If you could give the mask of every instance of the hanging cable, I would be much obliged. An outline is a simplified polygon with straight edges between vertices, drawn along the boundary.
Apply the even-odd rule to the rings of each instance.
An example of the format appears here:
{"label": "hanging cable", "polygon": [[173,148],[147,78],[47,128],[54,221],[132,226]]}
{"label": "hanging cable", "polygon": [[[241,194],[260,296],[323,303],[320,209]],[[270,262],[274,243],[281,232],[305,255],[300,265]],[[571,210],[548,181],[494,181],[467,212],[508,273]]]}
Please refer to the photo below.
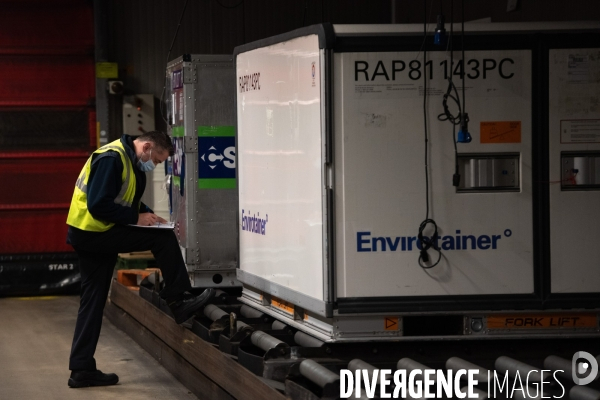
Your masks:
{"label": "hanging cable", "polygon": [[[179,31],[184,14],[189,0],[186,0],[180,17],[178,23],[175,34],[171,43],[166,59],[165,65],[168,64],[171,52]],[[163,102],[166,89],[167,77],[165,73],[165,77],[163,87],[161,94],[160,103],[160,113],[161,117],[168,126],[169,121],[165,118],[163,108]]]}
{"label": "hanging cable", "polygon": [[[441,258],[441,252],[437,244],[438,238],[438,230],[437,225],[434,220],[429,218],[429,178],[428,155],[428,138],[427,115],[427,75],[426,71],[427,61],[427,48],[425,43],[427,36],[427,1],[424,0],[424,39],[422,47],[423,51],[423,106],[424,128],[424,139],[425,149],[424,154],[425,176],[426,198],[426,213],[425,220],[420,225],[417,240],[421,250],[419,255],[418,262],[422,268],[427,269],[435,267],[439,262]],[[427,251],[432,248],[438,252],[438,257],[436,262],[430,265],[425,264],[432,262]],[[429,224],[433,225],[434,231],[430,238],[423,233]]]}
{"label": "hanging cable", "polygon": [[[444,94],[442,103],[444,112],[438,115],[438,120],[443,121],[449,121],[452,125],[452,134],[454,150],[454,173],[452,177],[452,186],[459,187],[461,177],[459,171],[457,146],[457,142],[460,142],[456,135],[456,126],[461,124],[463,115],[462,110],[461,103],[458,91],[453,81],[454,70],[453,41],[454,40],[453,31],[454,24],[453,19],[454,11],[453,4],[453,0],[451,0],[451,9],[450,14],[451,18],[450,27],[450,36],[448,42],[448,47],[450,54],[450,64],[449,73],[447,77],[448,81],[448,85],[446,93]],[[451,113],[448,103],[448,99],[453,100],[458,109],[457,116]],[[461,75],[464,79],[464,56],[460,66]],[[464,80],[463,82],[463,91],[464,89]]]}
{"label": "hanging cable", "polygon": [[461,0],[461,20],[462,18],[461,25],[461,45],[462,55],[461,53],[462,59],[463,67],[461,71],[462,73],[462,107],[464,112],[466,110],[465,93],[465,79],[466,71],[465,56],[465,52],[464,19],[464,0]]}
{"label": "hanging cable", "polygon": [[466,70],[464,52],[465,47],[464,36],[464,0],[461,0],[461,10],[462,16],[461,27],[462,32],[461,36],[462,60],[461,76],[462,82],[462,104],[463,114],[461,114],[461,128],[459,132],[457,140],[462,143],[469,143],[472,139],[470,134],[468,130],[468,126],[469,118],[466,112],[465,99],[465,68]]}
{"label": "hanging cable", "polygon": [[439,13],[437,17],[437,25],[435,29],[434,40],[435,45],[443,46],[446,42],[445,18],[443,13],[442,0],[439,1],[440,9]]}
{"label": "hanging cable", "polygon": [[[414,60],[418,60],[418,59],[425,44],[425,42],[426,36],[425,36],[421,46]],[[430,19],[430,18],[432,14],[434,0],[431,0],[430,8],[429,9],[428,18],[426,18],[426,20]]]}
{"label": "hanging cable", "polygon": [[[458,161],[457,147],[456,126],[461,124],[462,109],[458,92],[456,87],[449,77],[449,84],[446,92],[443,97],[443,105],[444,113],[438,115],[438,121],[449,121],[452,125],[452,132],[454,151],[454,164],[455,170],[453,176],[453,186],[457,187],[460,183],[460,177]],[[448,99],[452,99],[458,108],[458,113],[455,117],[451,112],[448,105]],[[454,92],[454,95],[451,93]]]}
{"label": "hanging cable", "polygon": [[305,5],[303,15],[302,27],[304,27],[306,22],[307,11],[308,7],[308,0],[306,0],[305,3]]}

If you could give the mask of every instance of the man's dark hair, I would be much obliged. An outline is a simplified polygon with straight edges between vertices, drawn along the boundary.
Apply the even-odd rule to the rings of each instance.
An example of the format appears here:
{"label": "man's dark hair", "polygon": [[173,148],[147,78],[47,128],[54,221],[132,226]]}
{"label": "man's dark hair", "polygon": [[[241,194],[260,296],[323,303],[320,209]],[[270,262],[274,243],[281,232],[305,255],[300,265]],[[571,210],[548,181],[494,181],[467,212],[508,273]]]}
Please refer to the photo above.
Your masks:
{"label": "man's dark hair", "polygon": [[149,131],[137,137],[140,142],[148,142],[148,141],[152,142],[159,148],[168,151],[169,155],[173,157],[174,151],[172,142],[170,137],[166,133],[159,131]]}

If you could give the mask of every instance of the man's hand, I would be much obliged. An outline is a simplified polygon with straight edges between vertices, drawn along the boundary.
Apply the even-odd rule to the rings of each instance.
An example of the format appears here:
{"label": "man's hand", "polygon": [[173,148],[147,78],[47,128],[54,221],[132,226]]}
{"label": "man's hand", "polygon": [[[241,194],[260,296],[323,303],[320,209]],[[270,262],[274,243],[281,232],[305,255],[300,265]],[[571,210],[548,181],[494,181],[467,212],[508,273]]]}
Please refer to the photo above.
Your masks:
{"label": "man's hand", "polygon": [[151,226],[158,222],[163,223],[169,222],[153,213],[142,213],[140,214],[139,215],[137,225],[144,226]]}

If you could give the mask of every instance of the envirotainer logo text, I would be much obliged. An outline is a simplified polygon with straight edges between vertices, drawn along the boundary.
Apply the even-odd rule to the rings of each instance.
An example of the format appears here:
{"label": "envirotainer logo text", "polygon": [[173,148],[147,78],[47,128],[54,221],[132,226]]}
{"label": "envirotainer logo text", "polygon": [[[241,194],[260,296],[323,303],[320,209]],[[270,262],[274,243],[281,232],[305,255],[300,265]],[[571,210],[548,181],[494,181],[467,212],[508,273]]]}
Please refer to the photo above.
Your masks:
{"label": "envirotainer logo text", "polygon": [[268,214],[263,218],[260,217],[260,213],[251,215],[250,214],[251,211],[248,211],[248,215],[245,215],[245,211],[246,210],[242,209],[241,222],[242,227],[242,231],[247,231],[253,233],[262,235],[266,235],[266,231],[268,220]]}
{"label": "envirotainer logo text", "polygon": [[[497,249],[503,238],[508,238],[512,236],[512,229],[505,229],[502,234],[482,235],[466,235],[461,233],[461,230],[456,230],[456,235],[437,236],[434,242],[434,247],[447,251],[450,250],[493,250]],[[419,241],[416,236],[398,236],[394,237],[386,236],[375,236],[369,231],[359,231],[356,236],[357,252],[387,252],[421,250],[421,246]]]}

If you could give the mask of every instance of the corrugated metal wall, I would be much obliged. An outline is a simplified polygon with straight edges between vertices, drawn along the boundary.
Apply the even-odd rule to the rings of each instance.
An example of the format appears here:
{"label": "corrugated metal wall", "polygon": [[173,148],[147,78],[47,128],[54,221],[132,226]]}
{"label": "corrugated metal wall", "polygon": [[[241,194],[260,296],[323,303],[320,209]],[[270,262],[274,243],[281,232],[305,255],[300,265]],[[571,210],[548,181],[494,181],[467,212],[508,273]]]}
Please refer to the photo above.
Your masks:
{"label": "corrugated metal wall", "polygon": [[[600,2],[596,0],[570,0],[566,2],[562,0],[527,0],[519,1],[515,11],[507,12],[507,0],[454,0],[454,19],[457,23],[461,20],[462,4],[464,4],[464,13],[466,21],[480,20],[488,17],[493,22],[526,22],[559,21],[576,21],[580,20],[597,21],[600,17]],[[396,15],[395,22],[400,23],[423,23],[423,0],[397,0]],[[427,5],[432,9],[428,21],[435,24],[441,3],[446,18],[446,22],[450,21],[450,7],[451,1],[447,0],[441,1],[437,0]]]}
{"label": "corrugated metal wall", "polygon": [[[189,0],[180,29],[169,58],[173,59],[185,53],[212,54],[231,54],[235,46],[324,21],[335,23],[389,23],[391,19],[391,4],[389,0],[313,0],[301,1],[279,0]],[[126,93],[150,93],[160,98],[169,48],[174,36],[186,0],[111,0],[109,10],[109,44],[111,61],[118,62],[120,71],[119,79],[124,81]],[[163,128],[160,121],[157,117],[157,128]]]}

